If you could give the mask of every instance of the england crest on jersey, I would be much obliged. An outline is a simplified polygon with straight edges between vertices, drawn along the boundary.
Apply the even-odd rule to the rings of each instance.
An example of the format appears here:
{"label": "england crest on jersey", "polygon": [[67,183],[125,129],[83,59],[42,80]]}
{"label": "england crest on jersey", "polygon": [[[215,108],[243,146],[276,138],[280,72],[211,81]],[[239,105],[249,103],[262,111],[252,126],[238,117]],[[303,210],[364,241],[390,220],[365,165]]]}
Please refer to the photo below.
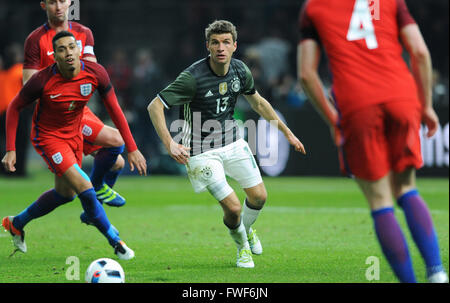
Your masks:
{"label": "england crest on jersey", "polygon": [[92,132],[92,128],[87,125],[84,125],[82,129],[82,133],[83,135],[88,137],[92,135],[93,131]]}
{"label": "england crest on jersey", "polygon": [[58,165],[62,163],[63,159],[63,157],[61,153],[59,152],[55,153],[57,154],[52,155],[52,160],[53,158],[54,163]]}
{"label": "england crest on jersey", "polygon": [[84,84],[80,85],[80,92],[82,96],[87,96],[91,94],[92,90],[92,84],[90,83],[86,84]]}

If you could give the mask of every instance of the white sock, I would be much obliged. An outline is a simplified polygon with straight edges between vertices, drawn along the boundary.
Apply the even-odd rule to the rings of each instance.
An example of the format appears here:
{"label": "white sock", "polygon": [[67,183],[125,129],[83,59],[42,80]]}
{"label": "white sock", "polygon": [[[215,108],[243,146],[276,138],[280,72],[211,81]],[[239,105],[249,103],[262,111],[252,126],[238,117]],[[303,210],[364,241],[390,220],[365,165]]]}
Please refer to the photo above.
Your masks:
{"label": "white sock", "polygon": [[250,208],[247,206],[247,202],[245,199],[243,207],[242,221],[245,227],[247,235],[250,234],[250,230],[252,225],[253,225],[257,218],[261,210],[258,210]]}
{"label": "white sock", "polygon": [[243,249],[241,248],[249,249],[249,244],[247,238],[247,234],[244,226],[242,220],[239,226],[235,229],[229,229],[229,232],[236,245],[238,249]]}

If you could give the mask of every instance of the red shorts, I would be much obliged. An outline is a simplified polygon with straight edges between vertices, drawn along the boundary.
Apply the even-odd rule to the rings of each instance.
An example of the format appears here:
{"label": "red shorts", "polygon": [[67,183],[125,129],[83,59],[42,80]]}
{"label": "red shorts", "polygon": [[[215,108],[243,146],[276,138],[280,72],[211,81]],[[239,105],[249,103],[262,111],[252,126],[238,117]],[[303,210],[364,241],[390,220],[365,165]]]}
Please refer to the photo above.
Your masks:
{"label": "red shorts", "polygon": [[94,145],[93,143],[104,126],[104,123],[85,105],[83,116],[81,123],[82,123],[83,145],[83,151],[84,155],[88,155],[103,147],[99,145]]}
{"label": "red shorts", "polygon": [[419,133],[421,118],[421,107],[411,102],[392,102],[361,109],[341,119],[340,128],[344,141],[343,145],[339,149],[340,166],[343,173],[349,175],[353,175],[361,179],[373,181],[383,178],[390,170],[399,173],[410,167],[420,168],[423,164],[422,159]]}
{"label": "red shorts", "polygon": [[49,138],[41,137],[37,139],[33,139],[32,143],[35,149],[47,164],[49,169],[58,176],[62,176],[70,167],[76,164],[78,164],[81,169],[82,161],[82,140],[81,136],[77,136],[70,139],[61,139],[53,137]]}

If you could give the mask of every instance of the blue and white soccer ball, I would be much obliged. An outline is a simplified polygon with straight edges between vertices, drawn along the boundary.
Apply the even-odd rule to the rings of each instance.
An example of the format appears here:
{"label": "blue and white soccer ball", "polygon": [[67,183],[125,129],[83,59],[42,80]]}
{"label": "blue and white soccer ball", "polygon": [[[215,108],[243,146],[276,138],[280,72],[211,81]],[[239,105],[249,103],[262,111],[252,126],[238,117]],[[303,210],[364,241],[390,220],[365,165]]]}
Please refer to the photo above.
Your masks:
{"label": "blue and white soccer ball", "polygon": [[85,275],[85,279],[87,283],[125,283],[125,275],[123,269],[120,264],[116,261],[108,258],[102,258],[94,261],[90,264],[86,271]]}

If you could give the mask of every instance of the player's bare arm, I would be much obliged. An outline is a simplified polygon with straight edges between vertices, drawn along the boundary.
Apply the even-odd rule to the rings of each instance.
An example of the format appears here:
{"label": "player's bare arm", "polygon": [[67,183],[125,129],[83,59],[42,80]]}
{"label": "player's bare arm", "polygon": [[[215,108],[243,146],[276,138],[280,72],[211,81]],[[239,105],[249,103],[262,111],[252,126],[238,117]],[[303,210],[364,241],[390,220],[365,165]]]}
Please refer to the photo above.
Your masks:
{"label": "player's bare arm", "polygon": [[249,95],[244,95],[254,111],[256,112],[262,117],[268,121],[276,121],[278,129],[283,133],[291,145],[294,146],[295,150],[305,154],[307,154],[303,145],[299,140],[279,117],[273,108],[268,101],[264,98],[256,91],[255,94]]}
{"label": "player's bare arm", "polygon": [[320,46],[314,39],[308,39],[301,42],[298,46],[297,61],[298,59],[298,78],[307,96],[324,120],[330,127],[330,131],[333,139],[337,145],[341,145],[341,137],[337,128],[338,116],[337,111],[333,104],[330,102],[330,98],[326,96],[322,82],[318,73],[318,68],[320,57]]}
{"label": "player's bare arm", "polygon": [[422,120],[426,125],[428,129],[427,137],[433,136],[437,129],[439,121],[437,116],[432,106],[432,65],[430,53],[419,29],[418,25],[414,23],[415,24],[409,24],[403,27],[400,32],[400,37],[403,44],[410,56],[411,65],[411,69],[417,85],[420,100],[423,106],[423,113]]}
{"label": "player's bare arm", "polygon": [[164,106],[158,96],[148,105],[147,109],[149,113],[152,122],[158,135],[162,141],[168,152],[170,156],[180,164],[187,164],[189,157],[189,152],[190,148],[176,143],[173,139],[167,127],[164,112]]}
{"label": "player's bare arm", "polygon": [[305,92],[325,121],[331,126],[335,126],[338,119],[338,115],[336,109],[329,101],[324,92],[324,87],[318,73],[318,68],[320,57],[320,46],[314,39],[307,39],[300,43],[298,47],[298,78]]}

